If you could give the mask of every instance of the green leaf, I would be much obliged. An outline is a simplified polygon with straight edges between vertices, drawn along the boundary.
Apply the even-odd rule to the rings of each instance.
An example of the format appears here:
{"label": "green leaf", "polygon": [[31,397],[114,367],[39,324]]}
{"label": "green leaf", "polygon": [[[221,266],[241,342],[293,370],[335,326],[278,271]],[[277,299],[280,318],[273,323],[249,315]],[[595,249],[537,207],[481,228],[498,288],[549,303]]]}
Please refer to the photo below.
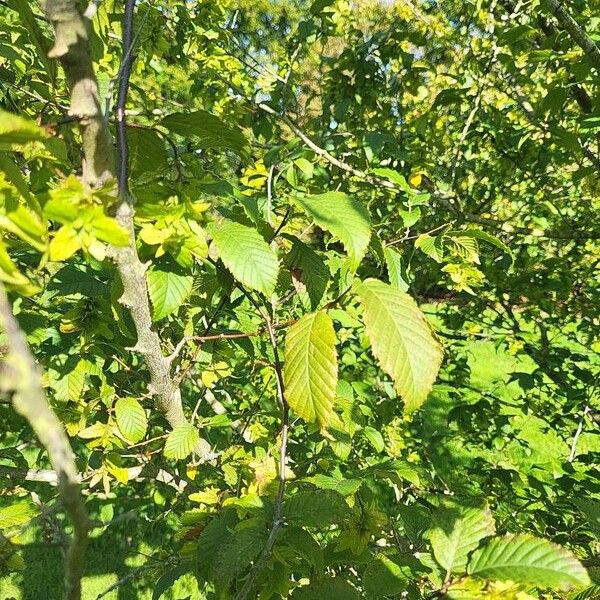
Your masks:
{"label": "green leaf", "polygon": [[170,432],[165,443],[164,450],[165,458],[181,460],[189,456],[200,441],[198,430],[193,424],[184,424],[176,427]]}
{"label": "green leaf", "polygon": [[310,301],[310,305],[313,310],[317,308],[326,290],[329,281],[330,275],[328,268],[322,258],[313,250],[296,237],[289,235],[285,235],[286,238],[292,241],[292,247],[284,259],[284,263],[292,272],[292,276],[294,284],[297,290],[301,292],[302,285],[306,288],[306,292]]}
{"label": "green leaf", "polygon": [[366,253],[371,236],[371,223],[368,210],[357,200],[341,192],[330,192],[319,195],[296,199],[308,216],[312,218],[318,226],[330,233],[341,241],[349,256],[352,268],[356,269]]}
{"label": "green leaf", "polygon": [[346,581],[339,577],[333,578],[328,577],[311,583],[307,586],[296,588],[291,596],[291,600],[360,600],[360,593]]}
{"label": "green leaf", "polygon": [[24,178],[17,164],[15,164],[13,156],[9,155],[8,153],[0,152],[0,170],[4,175],[7,181],[12,184],[27,201],[28,205],[33,208],[35,206],[37,210],[40,206],[36,206],[38,200],[35,200],[30,192],[28,183]]}
{"label": "green leaf", "polygon": [[102,376],[102,372],[98,364],[93,363],[89,358],[83,358],[77,355],[71,355],[63,364],[59,363],[56,366],[56,370],[51,370],[49,374],[52,388],[56,399],[63,402],[71,401],[76,402],[80,400],[84,391],[90,375]]}
{"label": "green leaf", "polygon": [[93,276],[91,272],[84,271],[79,268],[72,265],[66,265],[52,275],[47,287],[48,290],[55,292],[61,296],[76,295],[86,296],[92,298],[96,298],[104,295],[108,296],[110,292],[109,286],[105,283]]}
{"label": "green leaf", "polygon": [[593,584],[590,586],[585,588],[576,594],[570,597],[570,600],[600,600],[600,584]]}
{"label": "green leaf", "polygon": [[2,240],[0,238],[0,281],[1,281],[20,290],[25,290],[33,286],[30,283],[27,277],[20,273],[17,266],[10,257]]}
{"label": "green leaf", "polygon": [[389,281],[392,286],[399,289],[403,292],[407,291],[409,287],[404,266],[402,263],[402,255],[396,250],[390,247],[386,247],[384,250],[384,256],[388,274]]}
{"label": "green leaf", "polygon": [[217,561],[217,556],[219,549],[223,547],[228,539],[232,536],[234,527],[237,522],[237,518],[235,510],[227,508],[220,512],[217,516],[210,520],[198,538],[198,551],[199,566],[202,573],[207,576],[214,571],[215,564]]}
{"label": "green leaf", "polygon": [[305,176],[305,177],[309,179],[313,177],[314,171],[314,167],[312,163],[306,159],[301,157],[294,161],[294,162],[302,172]]}
{"label": "green leaf", "polygon": [[64,225],[55,234],[49,245],[49,259],[52,261],[65,261],[81,248],[81,240],[78,234],[78,232],[69,225]]}
{"label": "green leaf", "polygon": [[261,552],[268,536],[268,532],[263,522],[256,519],[241,522],[237,525],[233,534],[219,549],[216,561],[213,566],[216,585],[221,589],[228,585],[232,580],[236,580],[241,574]]}
{"label": "green leaf", "polygon": [[458,232],[450,232],[455,233],[463,237],[469,237],[486,242],[496,247],[512,257],[513,255],[509,247],[497,237],[483,230],[475,228],[471,228]]}
{"label": "green leaf", "polygon": [[164,593],[172,588],[176,581],[190,571],[190,566],[184,563],[168,570],[160,576],[155,585],[152,596],[152,600],[158,600],[162,597]]}
{"label": "green leaf", "polygon": [[5,144],[9,145],[16,144],[21,144],[33,141],[45,140],[48,136],[45,131],[32,120],[1,110],[0,111],[0,144]]}
{"label": "green leaf", "polygon": [[379,168],[373,169],[373,173],[378,177],[382,177],[394,183],[400,187],[404,191],[408,193],[412,191],[405,177],[401,174],[393,169],[383,167]]}
{"label": "green leaf", "polygon": [[443,355],[442,348],[435,339],[422,313],[413,299],[405,293],[377,280],[368,279],[357,287],[356,291],[363,305],[366,331],[371,343],[373,353],[378,360],[383,370],[394,379],[396,389],[404,400],[407,412],[419,408],[428,395],[437,376]]}
{"label": "green leaf", "polygon": [[461,235],[459,232],[450,232],[444,236],[444,240],[453,253],[467,262],[471,262],[476,264],[480,264],[479,253],[479,247],[477,241],[474,237]]}
{"label": "green leaf", "polygon": [[567,589],[573,586],[591,584],[586,570],[576,558],[566,550],[545,540],[528,535],[510,535],[505,537],[494,538],[473,554],[468,566],[468,574],[478,578],[508,580],[519,583],[554,589]]}
{"label": "green leaf", "polygon": [[135,398],[120,398],[115,405],[115,411],[117,424],[120,431],[126,439],[133,443],[137,443],[143,439],[145,435],[147,427],[147,420],[145,412],[140,403]]}
{"label": "green leaf", "polygon": [[379,453],[383,451],[385,447],[385,445],[382,434],[374,428],[369,426],[366,426],[363,431],[365,436],[369,441],[375,450]]}
{"label": "green leaf", "polygon": [[307,422],[317,421],[321,427],[327,427],[330,421],[336,396],[338,372],[336,351],[335,347],[336,339],[332,320],[325,312],[316,312],[303,317],[289,329],[286,337],[284,367],[283,371],[287,401],[290,407]]}
{"label": "green leaf", "polygon": [[0,509],[0,531],[7,530],[24,524],[31,520],[38,512],[37,508],[30,501],[22,501]]}
{"label": "green leaf", "polygon": [[286,563],[295,562],[299,557],[318,571],[323,570],[324,562],[323,550],[312,534],[300,527],[296,527],[286,526],[281,532],[277,539],[277,543],[274,552],[282,562]]}
{"label": "green leaf", "polygon": [[219,225],[213,224],[208,228],[221,259],[226,267],[238,281],[245,286],[263,293],[268,296],[272,294],[276,285],[279,268],[278,259],[269,246],[256,230],[252,228],[233,221],[223,220]]}
{"label": "green leaf", "polygon": [[429,535],[434,555],[438,563],[446,570],[447,574],[454,573],[464,573],[467,565],[469,555],[479,544],[482,539],[495,534],[495,528],[493,516],[487,507],[483,508],[443,507],[433,514],[433,525]]}
{"label": "green leaf", "polygon": [[44,35],[37,19],[31,9],[31,3],[26,0],[8,0],[7,5],[17,12],[24,27],[37,49],[37,54],[43,65],[51,80],[54,81],[56,73],[56,61],[51,59],[48,55],[52,47],[52,42]]}
{"label": "green leaf", "polygon": [[346,516],[349,510],[348,506],[341,495],[331,490],[314,490],[316,491],[300,492],[290,497],[285,501],[283,511],[287,521],[293,523],[307,527],[323,527],[338,523]]}
{"label": "green leaf", "polygon": [[148,292],[152,303],[153,311],[153,320],[158,321],[177,310],[186,300],[192,291],[193,283],[193,277],[178,270],[164,270],[158,267],[153,267],[147,271]]}
{"label": "green leaf", "polygon": [[359,489],[362,484],[362,481],[358,479],[345,479],[340,476],[330,476],[322,474],[318,474],[307,478],[304,481],[311,483],[320,489],[326,489],[334,491],[345,497],[352,495]]}
{"label": "green leaf", "polygon": [[194,143],[201,148],[229,149],[239,153],[244,153],[247,145],[247,141],[239,129],[227,125],[219,118],[203,110],[199,110],[194,112],[176,113],[166,116],[160,123],[172,132],[187,137],[195,137]]}
{"label": "green leaf", "polygon": [[443,260],[443,247],[441,243],[442,237],[440,236],[432,236],[428,234],[421,234],[415,242],[415,247],[419,249],[432,259],[439,263]]}
{"label": "green leaf", "polygon": [[585,516],[587,520],[587,524],[597,537],[600,538],[600,502],[595,501],[587,498],[581,498],[573,500],[573,502]]}
{"label": "green leaf", "polygon": [[148,172],[159,173],[168,167],[168,157],[163,139],[154,130],[135,127],[127,127],[127,139],[129,144],[131,172],[134,178]]}
{"label": "green leaf", "polygon": [[129,232],[120,225],[114,218],[102,215],[94,218],[91,224],[93,235],[99,240],[115,246],[124,246],[128,245],[130,237]]}
{"label": "green leaf", "polygon": [[[364,572],[362,580],[367,597],[372,598],[378,598],[386,596],[394,596],[405,590],[407,583],[415,578],[415,574],[411,568],[407,565],[401,565],[381,553],[375,557]],[[413,558],[418,570],[423,570],[423,567]]]}

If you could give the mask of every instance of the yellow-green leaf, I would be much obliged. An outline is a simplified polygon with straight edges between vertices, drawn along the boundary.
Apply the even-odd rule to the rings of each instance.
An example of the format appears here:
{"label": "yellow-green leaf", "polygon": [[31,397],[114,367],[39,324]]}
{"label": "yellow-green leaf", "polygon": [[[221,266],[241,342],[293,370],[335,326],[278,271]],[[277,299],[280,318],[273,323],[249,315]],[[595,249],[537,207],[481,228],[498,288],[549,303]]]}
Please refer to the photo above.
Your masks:
{"label": "yellow-green leaf", "polygon": [[0,144],[21,144],[33,141],[39,141],[48,137],[45,131],[32,120],[1,110],[0,111]]}
{"label": "yellow-green leaf", "polygon": [[488,543],[474,552],[469,562],[468,573],[472,576],[489,580],[493,579],[508,580],[518,583],[533,585],[545,588],[566,589],[581,585],[589,585],[590,579],[586,570],[576,557],[566,550],[545,540],[528,535],[509,535],[491,539]]}
{"label": "yellow-green leaf", "polygon": [[336,339],[331,318],[325,312],[316,312],[303,317],[289,329],[286,338],[284,368],[284,377],[287,402],[296,413],[308,422],[317,421],[322,428],[329,424],[333,411],[336,393],[338,375],[337,360],[335,345]]}
{"label": "yellow-green leaf", "polygon": [[69,225],[65,225],[60,228],[51,241],[49,247],[49,258],[53,261],[64,261],[70,257],[81,248],[81,240],[76,230]]}
{"label": "yellow-green leaf", "polygon": [[22,501],[0,509],[0,531],[6,530],[15,527],[25,524],[35,516],[38,511],[32,503],[28,501]]}
{"label": "yellow-green leaf", "polygon": [[366,331],[370,341],[373,353],[386,373],[394,380],[396,389],[405,402],[406,411],[412,411],[419,408],[428,395],[437,376],[443,355],[442,348],[433,335],[422,313],[412,297],[396,288],[377,280],[369,279],[357,286],[356,291],[363,305]]}
{"label": "yellow-green leaf", "polygon": [[120,398],[115,405],[115,412],[117,424],[120,431],[126,439],[133,443],[137,443],[143,439],[145,435],[147,426],[147,420],[145,412],[140,403],[135,398]]}
{"label": "yellow-green leaf", "polygon": [[126,246],[129,242],[129,232],[120,225],[114,218],[102,215],[94,218],[92,222],[92,231],[94,236],[99,240],[115,246]]}
{"label": "yellow-green leaf", "polygon": [[196,446],[200,441],[198,430],[193,424],[185,424],[176,427],[171,431],[167,438],[164,449],[164,454],[167,459],[184,459],[189,456]]}

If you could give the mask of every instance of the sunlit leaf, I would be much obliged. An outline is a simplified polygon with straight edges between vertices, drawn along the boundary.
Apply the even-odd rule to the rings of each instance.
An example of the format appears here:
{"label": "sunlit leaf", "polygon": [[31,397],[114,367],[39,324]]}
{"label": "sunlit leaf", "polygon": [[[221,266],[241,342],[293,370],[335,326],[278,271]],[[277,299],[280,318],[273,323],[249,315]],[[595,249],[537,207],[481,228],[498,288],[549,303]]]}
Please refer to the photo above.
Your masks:
{"label": "sunlit leaf", "polygon": [[509,535],[509,536],[494,538],[474,553],[469,561],[468,572],[471,576],[487,579],[509,580],[514,582],[534,585],[545,588],[564,589],[580,585],[589,585],[590,579],[584,567],[570,552],[545,540],[528,535]]}
{"label": "sunlit leaf", "polygon": [[168,270],[155,267],[147,271],[148,290],[153,309],[153,317],[156,321],[160,320],[176,311],[186,300],[192,291],[193,281],[193,277],[178,270]]}
{"label": "sunlit leaf", "polygon": [[224,220],[219,224],[213,224],[209,230],[220,257],[226,267],[239,282],[248,287],[268,295],[273,293],[277,280],[279,266],[277,257],[256,229],[233,221]]}
{"label": "sunlit leaf", "polygon": [[120,398],[115,405],[115,412],[117,424],[121,432],[126,439],[133,443],[137,443],[143,439],[146,432],[147,424],[147,420],[145,412],[140,403],[135,398]]}
{"label": "sunlit leaf", "polygon": [[165,443],[164,450],[165,458],[181,460],[186,458],[191,454],[195,447],[199,444],[200,440],[199,432],[195,426],[191,424],[184,424],[176,427],[170,432]]}
{"label": "sunlit leaf", "polygon": [[310,422],[317,421],[322,427],[326,427],[330,421],[336,396],[337,376],[337,359],[335,347],[335,333],[331,319],[325,312],[319,312],[306,315],[291,327],[286,336],[284,371],[285,390],[287,402],[294,411],[305,420]]}
{"label": "sunlit leaf", "polygon": [[383,369],[394,380],[396,389],[403,399],[407,411],[412,411],[418,408],[427,397],[436,378],[443,355],[441,347],[434,337],[422,313],[415,302],[409,295],[378,280],[368,279],[357,287],[356,291],[363,305],[366,331],[370,341],[373,353]]}

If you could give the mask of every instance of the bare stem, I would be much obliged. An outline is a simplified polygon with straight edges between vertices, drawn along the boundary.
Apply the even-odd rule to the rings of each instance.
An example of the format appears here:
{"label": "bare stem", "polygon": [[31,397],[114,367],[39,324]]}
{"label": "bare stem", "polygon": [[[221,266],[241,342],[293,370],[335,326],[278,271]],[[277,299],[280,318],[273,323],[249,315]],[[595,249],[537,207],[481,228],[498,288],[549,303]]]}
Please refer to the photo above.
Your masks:
{"label": "bare stem", "polygon": [[600,73],[600,49],[592,39],[587,35],[585,31],[575,20],[562,5],[559,0],[548,0],[548,4],[552,11],[552,13],[559,23],[562,28],[570,35],[573,40],[583,51],[593,64],[596,70]]}
{"label": "bare stem", "polygon": [[575,460],[577,444],[580,436],[583,430],[584,424],[586,417],[590,410],[590,406],[586,404],[584,408],[583,412],[579,420],[578,426],[573,438],[569,458],[569,462],[571,463]]}

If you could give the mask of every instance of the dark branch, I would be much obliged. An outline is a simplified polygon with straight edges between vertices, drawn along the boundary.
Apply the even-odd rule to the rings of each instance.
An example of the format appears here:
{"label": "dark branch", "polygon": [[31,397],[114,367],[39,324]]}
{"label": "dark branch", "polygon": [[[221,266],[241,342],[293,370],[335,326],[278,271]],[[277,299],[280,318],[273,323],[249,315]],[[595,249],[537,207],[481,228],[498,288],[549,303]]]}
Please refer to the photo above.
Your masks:
{"label": "dark branch", "polygon": [[131,72],[134,60],[133,51],[133,22],[136,0],[126,0],[123,21],[123,33],[122,40],[124,53],[120,71],[116,110],[118,158],[118,188],[121,198],[129,198],[128,180],[129,176],[129,154],[127,138],[127,127],[125,110],[126,106]]}
{"label": "dark branch", "polygon": [[256,580],[263,571],[270,557],[280,529],[284,523],[283,512],[283,505],[286,483],[287,450],[289,423],[289,408],[285,396],[284,383],[276,336],[276,328],[269,314],[260,307],[260,312],[265,322],[273,352],[277,389],[277,396],[281,411],[280,451],[279,464],[279,482],[271,530],[261,553],[250,572],[240,592],[236,595],[235,600],[246,600],[254,587]]}

